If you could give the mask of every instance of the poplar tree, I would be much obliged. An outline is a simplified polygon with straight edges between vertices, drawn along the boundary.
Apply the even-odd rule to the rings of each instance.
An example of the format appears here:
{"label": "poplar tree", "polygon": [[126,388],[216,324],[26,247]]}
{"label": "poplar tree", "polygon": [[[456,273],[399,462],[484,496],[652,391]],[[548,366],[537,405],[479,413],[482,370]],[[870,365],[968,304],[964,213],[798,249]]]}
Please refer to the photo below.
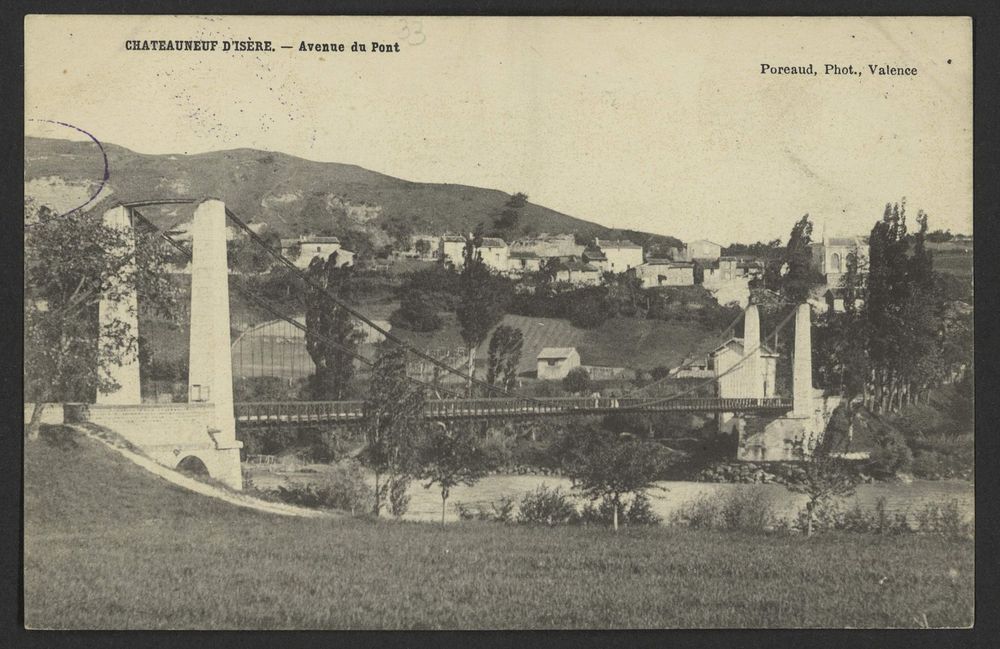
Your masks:
{"label": "poplar tree", "polygon": [[468,381],[467,386],[469,397],[473,396],[473,379],[475,372],[476,349],[485,340],[491,329],[501,321],[506,307],[507,297],[500,284],[483,261],[477,249],[482,240],[478,237],[470,237],[466,242],[463,255],[464,263],[459,280],[459,301],[456,308],[456,313],[460,326],[460,332],[466,347],[468,363],[467,367]]}
{"label": "poplar tree", "polygon": [[508,391],[515,387],[518,367],[520,361],[523,345],[523,334],[519,328],[500,325],[494,332],[490,340],[486,380],[491,385],[496,385],[498,381]]}
{"label": "poplar tree", "polygon": [[309,286],[306,295],[306,348],[316,367],[315,373],[311,379],[312,398],[319,400],[341,400],[347,397],[355,374],[354,355],[365,336],[348,311],[331,300],[326,293],[330,293],[343,301],[349,302],[354,299],[353,283],[354,265],[337,266],[337,255],[334,251],[326,261],[317,256],[310,262],[306,275],[324,290]]}

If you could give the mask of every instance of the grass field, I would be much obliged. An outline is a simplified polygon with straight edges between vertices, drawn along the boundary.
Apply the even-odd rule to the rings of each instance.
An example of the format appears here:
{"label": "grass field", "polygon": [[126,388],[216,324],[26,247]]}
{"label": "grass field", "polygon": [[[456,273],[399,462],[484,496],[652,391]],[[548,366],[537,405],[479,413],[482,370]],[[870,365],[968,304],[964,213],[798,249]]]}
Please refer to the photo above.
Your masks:
{"label": "grass field", "polygon": [[660,528],[625,529],[618,535],[594,527],[538,528],[483,523],[439,525],[344,518],[330,520],[292,519],[240,509],[183,491],[153,477],[89,439],[69,439],[57,445],[44,441],[26,443],[24,578],[24,611],[28,627],[62,629],[159,628],[312,628],[855,627],[966,626],[973,621],[973,546],[969,543],[916,536],[826,535],[811,539]]}

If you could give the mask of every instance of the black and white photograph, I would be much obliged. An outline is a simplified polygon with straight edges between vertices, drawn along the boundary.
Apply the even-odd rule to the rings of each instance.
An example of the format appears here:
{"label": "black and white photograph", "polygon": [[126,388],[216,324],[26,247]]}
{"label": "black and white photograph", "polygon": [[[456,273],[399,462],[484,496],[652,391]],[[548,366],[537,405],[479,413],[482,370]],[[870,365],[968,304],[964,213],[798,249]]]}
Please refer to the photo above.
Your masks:
{"label": "black and white photograph", "polygon": [[37,14],[24,18],[23,627],[33,630],[970,629],[976,621],[973,233],[973,19],[966,17],[669,17],[102,15]]}

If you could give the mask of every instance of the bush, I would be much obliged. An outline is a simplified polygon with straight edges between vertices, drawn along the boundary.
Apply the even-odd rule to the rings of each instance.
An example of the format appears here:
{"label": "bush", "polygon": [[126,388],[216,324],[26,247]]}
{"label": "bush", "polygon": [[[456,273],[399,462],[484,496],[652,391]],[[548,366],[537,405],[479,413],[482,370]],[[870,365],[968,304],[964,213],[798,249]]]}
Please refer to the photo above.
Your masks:
{"label": "bush", "polygon": [[[658,525],[663,521],[652,509],[651,503],[647,495],[639,492],[631,501],[630,505],[620,512],[620,525]],[[614,505],[611,498],[605,497],[598,501],[586,503],[580,514],[580,519],[582,523],[606,526],[613,525]]]}
{"label": "bush", "polygon": [[582,367],[575,367],[568,372],[562,383],[564,389],[572,393],[581,394],[591,391],[592,387],[592,383],[588,371]]}
{"label": "bush", "polygon": [[962,513],[957,500],[953,499],[943,505],[931,503],[926,505],[915,514],[918,530],[922,533],[941,535],[953,539],[971,539],[974,535],[974,522],[966,520]]}
{"label": "bush", "polygon": [[762,489],[756,488],[738,488],[729,493],[722,503],[721,516],[726,529],[756,531],[763,531],[772,527],[775,521],[775,516],[772,503]]}
{"label": "bush", "polygon": [[460,519],[465,520],[477,520],[504,523],[511,523],[514,519],[514,508],[515,506],[513,498],[506,496],[502,496],[498,502],[491,502],[488,508],[478,507],[461,503],[456,503],[456,508]]}
{"label": "bush", "polygon": [[352,459],[331,465],[331,470],[321,474],[316,483],[303,484],[297,483],[278,487],[275,495],[279,501],[300,506],[316,508],[328,508],[349,511],[352,515],[356,513],[366,511],[373,497],[372,491],[365,481],[359,464]]}
{"label": "bush", "polygon": [[486,456],[490,466],[495,467],[506,467],[511,466],[514,454],[515,439],[498,430],[490,430],[480,444],[480,448]]}
{"label": "bush", "polygon": [[422,291],[412,291],[404,295],[400,307],[390,317],[390,322],[393,326],[417,332],[428,332],[435,331],[441,328],[443,323],[439,315],[435,304],[430,295]]}
{"label": "bush", "polygon": [[693,528],[735,530],[762,532],[773,528],[777,522],[772,503],[761,488],[735,488],[724,494],[705,495],[673,514],[671,518],[672,523],[686,525]]}
{"label": "bush", "polygon": [[521,500],[517,519],[518,523],[551,525],[573,523],[579,521],[579,515],[570,496],[558,488],[551,489],[543,484],[534,490],[525,494]]}
{"label": "bush", "polygon": [[888,427],[883,427],[874,434],[873,441],[875,446],[871,452],[867,466],[868,472],[878,477],[891,477],[910,468],[912,461],[912,454],[903,437],[899,432]]}

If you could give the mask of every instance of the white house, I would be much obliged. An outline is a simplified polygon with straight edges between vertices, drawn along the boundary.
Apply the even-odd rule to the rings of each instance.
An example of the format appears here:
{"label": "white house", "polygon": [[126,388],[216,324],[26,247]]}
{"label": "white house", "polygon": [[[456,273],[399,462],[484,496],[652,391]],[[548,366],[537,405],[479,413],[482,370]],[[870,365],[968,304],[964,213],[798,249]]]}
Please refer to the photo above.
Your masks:
{"label": "white house", "polygon": [[460,269],[464,264],[464,257],[465,237],[457,235],[445,234],[440,238],[439,245],[438,258],[443,262],[453,264],[456,269]]}
{"label": "white house", "polygon": [[560,235],[541,235],[537,237],[517,240],[511,244],[511,253],[531,252],[542,260],[555,257],[565,259],[582,256],[585,246],[576,243],[574,235],[570,234]]}
{"label": "white house", "polygon": [[509,256],[510,250],[508,245],[503,239],[492,237],[484,237],[480,245],[477,249],[484,263],[492,269],[501,273],[506,273],[509,268]]}
{"label": "white house", "polygon": [[338,237],[302,236],[296,239],[281,239],[282,254],[292,259],[295,265],[301,269],[307,268],[313,259],[317,256],[325,260],[333,253],[337,253],[337,265],[342,266],[354,263],[354,253],[343,248]]}
{"label": "white house", "polygon": [[571,347],[567,348],[547,348],[542,349],[536,357],[537,365],[537,378],[543,380],[560,380],[566,377],[570,370],[581,366],[580,357],[576,349]]}
{"label": "white house", "polygon": [[702,239],[690,242],[685,247],[685,259],[689,261],[702,260],[718,260],[721,255],[722,245],[708,240]]}
{"label": "white house", "polygon": [[621,273],[639,266],[644,263],[643,250],[641,246],[630,241],[595,239],[595,245],[605,254],[607,261],[607,271]]}
{"label": "white house", "polygon": [[[775,395],[776,368],[778,355],[762,344],[759,351],[760,361],[755,369],[751,363],[745,362],[729,372],[744,356],[744,340],[740,338],[731,338],[710,353],[711,363],[718,381],[719,397],[724,398],[741,397],[754,394],[761,394],[765,397],[771,397]],[[762,386],[762,391],[756,388]]]}

